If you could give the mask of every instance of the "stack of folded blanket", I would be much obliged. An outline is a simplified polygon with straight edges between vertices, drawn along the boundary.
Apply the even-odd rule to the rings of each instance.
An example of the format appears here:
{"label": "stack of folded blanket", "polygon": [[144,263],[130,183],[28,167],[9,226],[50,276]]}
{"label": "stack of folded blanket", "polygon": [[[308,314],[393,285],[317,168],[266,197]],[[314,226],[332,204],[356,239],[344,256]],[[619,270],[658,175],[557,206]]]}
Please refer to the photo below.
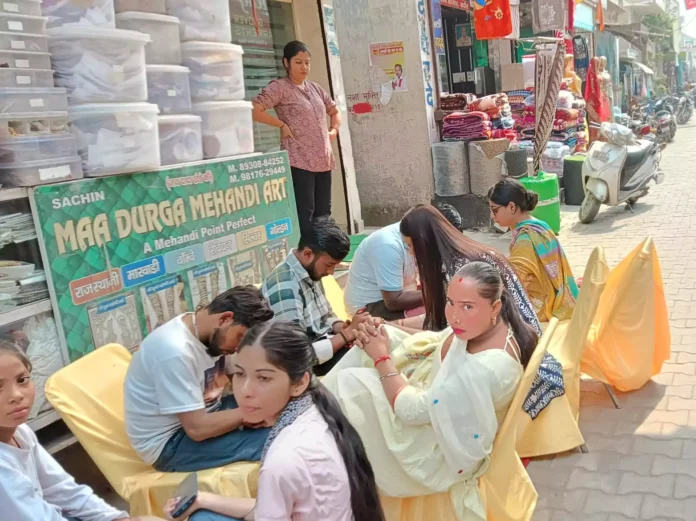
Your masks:
{"label": "stack of folded blanket", "polygon": [[440,98],[440,109],[447,111],[462,111],[467,109],[470,103],[476,99],[475,95],[466,93],[468,94],[442,94]]}
{"label": "stack of folded blanket", "polygon": [[518,137],[517,131],[513,128],[507,129],[502,128],[500,129],[494,129],[491,134],[491,139],[495,139],[504,138],[508,139],[511,143],[516,142]]}
{"label": "stack of folded blanket", "polygon": [[445,141],[464,140],[490,139],[492,130],[492,127],[489,116],[484,112],[474,111],[469,113],[461,112],[455,112],[444,117],[443,124],[443,137]]}

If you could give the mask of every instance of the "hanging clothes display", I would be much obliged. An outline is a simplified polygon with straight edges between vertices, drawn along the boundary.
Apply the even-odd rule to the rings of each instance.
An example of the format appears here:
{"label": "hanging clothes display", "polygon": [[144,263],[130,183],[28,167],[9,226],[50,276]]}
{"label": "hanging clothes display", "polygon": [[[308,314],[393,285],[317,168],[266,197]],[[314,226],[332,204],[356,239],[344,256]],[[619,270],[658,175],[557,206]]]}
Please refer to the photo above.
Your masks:
{"label": "hanging clothes display", "polygon": [[511,16],[510,0],[473,0],[474,12],[474,23],[476,38],[479,40],[484,40],[504,38],[512,32],[513,28]]}
{"label": "hanging clothes display", "polygon": [[[598,123],[610,121],[610,114],[609,103],[602,89],[602,82],[600,66],[601,61],[599,57],[593,57],[591,61],[587,77],[585,91],[585,98],[587,109],[588,119],[590,123]],[[590,141],[593,142],[598,138],[598,129],[590,127]]]}
{"label": "hanging clothes display", "polygon": [[533,166],[535,173],[539,169],[541,158],[552,131],[556,112],[556,105],[563,76],[564,67],[565,43],[561,42],[540,45],[537,50],[536,69],[536,88],[535,92],[536,108],[536,126]]}
{"label": "hanging clothes display", "polygon": [[587,42],[583,36],[578,35],[573,38],[573,51],[575,67],[575,71],[583,82],[586,80],[587,72],[589,65],[589,54]]}
{"label": "hanging clothes display", "polygon": [[532,0],[532,20],[533,30],[535,34],[539,34],[545,32],[564,29],[566,24],[566,0]]}

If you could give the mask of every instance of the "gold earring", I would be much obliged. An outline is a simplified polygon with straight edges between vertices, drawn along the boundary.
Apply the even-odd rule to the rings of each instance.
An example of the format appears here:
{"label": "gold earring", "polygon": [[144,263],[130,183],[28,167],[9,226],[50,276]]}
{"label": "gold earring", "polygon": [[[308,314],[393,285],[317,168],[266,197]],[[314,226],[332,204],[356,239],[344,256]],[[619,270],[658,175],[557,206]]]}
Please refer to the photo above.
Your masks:
{"label": "gold earring", "polygon": [[497,322],[497,318],[498,317],[494,316],[492,318],[492,325],[495,326]]}

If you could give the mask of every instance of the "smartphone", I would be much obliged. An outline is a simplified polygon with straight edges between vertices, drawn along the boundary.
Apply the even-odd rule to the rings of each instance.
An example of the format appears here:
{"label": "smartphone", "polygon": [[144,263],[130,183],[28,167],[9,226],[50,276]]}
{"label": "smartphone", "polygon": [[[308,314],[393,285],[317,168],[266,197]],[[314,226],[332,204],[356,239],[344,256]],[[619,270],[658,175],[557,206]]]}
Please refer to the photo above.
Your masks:
{"label": "smartphone", "polygon": [[172,514],[172,518],[177,518],[183,515],[192,505],[197,498],[198,490],[197,473],[192,473],[181,482],[177,489],[174,497],[180,498]]}

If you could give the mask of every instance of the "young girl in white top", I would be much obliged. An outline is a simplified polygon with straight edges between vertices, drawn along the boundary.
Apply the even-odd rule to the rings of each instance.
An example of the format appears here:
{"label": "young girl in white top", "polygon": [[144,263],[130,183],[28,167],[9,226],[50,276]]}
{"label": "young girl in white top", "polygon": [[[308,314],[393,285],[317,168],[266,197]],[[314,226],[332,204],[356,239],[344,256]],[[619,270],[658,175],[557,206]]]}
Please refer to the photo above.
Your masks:
{"label": "young girl in white top", "polygon": [[[179,519],[191,515],[191,521],[199,521],[239,519],[261,521],[383,521],[374,475],[361,440],[342,412],[338,404],[311,373],[315,354],[307,336],[299,327],[289,322],[277,321],[254,326],[246,335],[237,351],[233,381],[234,394],[248,424],[273,426],[263,452],[257,499],[228,498],[200,492],[192,509]],[[169,514],[177,501],[173,500],[167,505]]]}
{"label": "young girl in white top", "polygon": [[[38,442],[36,436],[26,423],[35,398],[35,389],[30,377],[31,365],[28,359],[18,351],[0,346],[0,518],[9,521],[110,521],[131,519],[127,513],[113,508],[97,497],[89,487],[79,485]],[[136,518],[142,521],[154,518]]]}

